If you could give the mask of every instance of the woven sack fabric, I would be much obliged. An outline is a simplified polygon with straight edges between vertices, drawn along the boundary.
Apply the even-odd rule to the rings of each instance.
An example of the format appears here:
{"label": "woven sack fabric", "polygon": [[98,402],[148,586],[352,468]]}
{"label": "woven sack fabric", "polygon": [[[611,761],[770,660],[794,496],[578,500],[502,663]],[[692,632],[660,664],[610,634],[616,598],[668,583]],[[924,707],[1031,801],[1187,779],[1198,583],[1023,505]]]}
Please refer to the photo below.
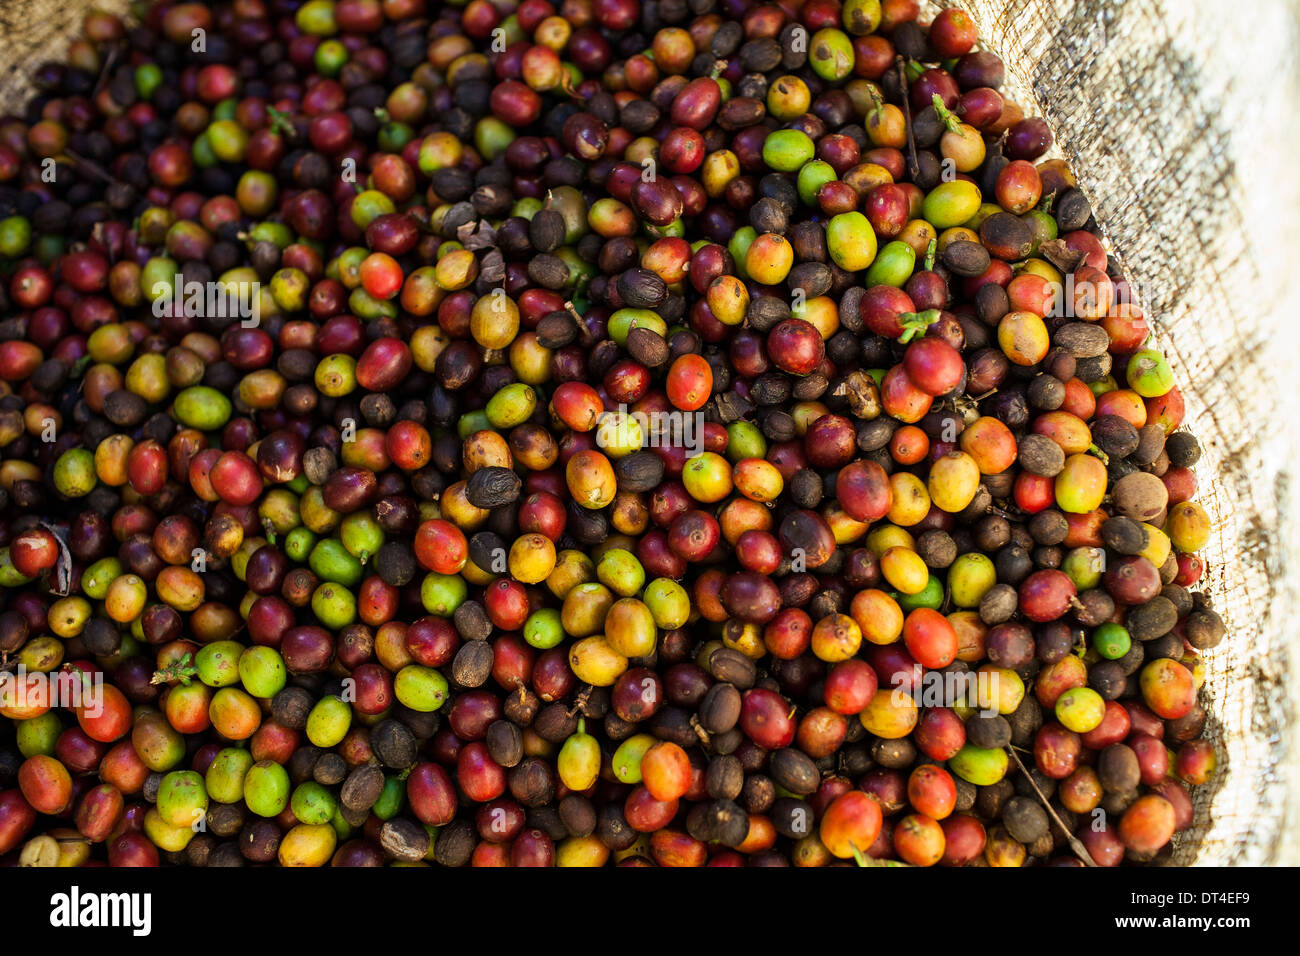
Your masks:
{"label": "woven sack fabric", "polygon": [[1228,639],[1206,655],[1209,735],[1218,744],[1220,771],[1215,782],[1197,789],[1195,826],[1178,838],[1175,862],[1214,864],[1300,863],[1300,748],[1294,736],[1300,705],[1300,515],[1296,479],[1300,448],[1293,409],[1300,372],[1300,333],[1295,312],[1300,286],[1292,261],[1300,247],[1291,217],[1300,212],[1300,184],[1290,171],[1300,143],[1293,117],[1300,90],[1300,5],[1284,0],[1254,0],[1230,11],[1208,0],[966,0],[985,44],[1008,63],[1007,92],[1031,114],[1044,115],[1056,134],[1055,154],[1067,159],[1092,204],[1110,249],[1125,266],[1188,401],[1187,424],[1204,444],[1198,497],[1214,520],[1205,587],[1228,625]]}

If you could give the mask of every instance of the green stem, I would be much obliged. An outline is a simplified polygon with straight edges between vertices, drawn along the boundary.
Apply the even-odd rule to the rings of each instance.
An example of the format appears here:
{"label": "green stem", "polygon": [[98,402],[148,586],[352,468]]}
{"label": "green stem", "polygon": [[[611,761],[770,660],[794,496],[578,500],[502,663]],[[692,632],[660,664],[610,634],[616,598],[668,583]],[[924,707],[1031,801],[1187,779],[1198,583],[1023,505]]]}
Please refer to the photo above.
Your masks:
{"label": "green stem", "polygon": [[1089,445],[1088,451],[1101,460],[1104,464],[1109,465],[1109,456],[1094,443]]}
{"label": "green stem", "polygon": [[268,106],[268,112],[272,120],[271,127],[273,131],[280,133],[291,139],[295,137],[296,131],[292,123],[287,114],[278,110],[272,106]]}
{"label": "green stem", "polygon": [[941,120],[949,132],[965,137],[966,133],[959,119],[945,105],[941,96],[935,92],[932,96],[932,105]]}
{"label": "green stem", "polygon": [[869,110],[869,114],[878,118],[885,104],[882,96],[877,87],[873,84],[868,84],[867,91],[873,105]]}
{"label": "green stem", "polygon": [[898,339],[901,343],[906,344],[925,332],[927,328],[938,321],[941,313],[939,309],[932,309],[919,313],[900,313],[898,318],[904,330]]}

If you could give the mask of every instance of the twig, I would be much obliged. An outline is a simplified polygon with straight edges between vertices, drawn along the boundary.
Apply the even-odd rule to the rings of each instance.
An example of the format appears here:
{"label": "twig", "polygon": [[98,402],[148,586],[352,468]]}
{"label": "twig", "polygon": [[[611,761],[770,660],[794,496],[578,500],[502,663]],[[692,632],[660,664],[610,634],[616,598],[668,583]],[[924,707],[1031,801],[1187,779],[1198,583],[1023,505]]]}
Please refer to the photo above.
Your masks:
{"label": "twig", "polygon": [[920,172],[915,143],[912,114],[910,106],[910,92],[903,57],[897,56],[895,63],[900,82],[908,143],[908,154],[911,176],[914,181],[919,177]]}
{"label": "twig", "polygon": [[86,172],[106,183],[116,185],[120,182],[99,164],[79,155],[70,149],[65,149],[64,154],[72,161],[72,165],[80,171]]}
{"label": "twig", "polygon": [[1024,511],[1017,507],[1002,507],[995,504],[988,509],[990,513],[1012,521],[1021,521],[1025,519],[1026,515]]}
{"label": "twig", "polygon": [[1071,832],[1053,808],[1033,778],[1029,773],[1014,747],[1008,746],[1007,749],[1039,798],[1046,811],[1062,830],[1070,847],[1086,866],[1093,867],[1097,865],[1081,842]]}
{"label": "twig", "polygon": [[594,689],[594,685],[587,685],[577,696],[573,707],[567,711],[567,717],[571,718],[582,712],[585,718],[587,714],[586,707],[589,697]]}
{"label": "twig", "polygon": [[103,64],[92,93],[92,98],[97,95],[102,89],[107,79],[108,74],[115,66],[119,51],[118,47],[114,46],[110,50]]}

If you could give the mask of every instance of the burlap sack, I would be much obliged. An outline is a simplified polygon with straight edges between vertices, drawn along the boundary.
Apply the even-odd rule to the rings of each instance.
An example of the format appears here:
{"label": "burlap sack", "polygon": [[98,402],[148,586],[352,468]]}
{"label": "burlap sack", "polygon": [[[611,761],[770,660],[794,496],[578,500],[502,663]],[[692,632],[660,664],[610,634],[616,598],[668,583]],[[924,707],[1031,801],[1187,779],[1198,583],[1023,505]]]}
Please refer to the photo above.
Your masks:
{"label": "burlap sack", "polygon": [[1011,92],[1030,114],[1043,114],[1056,132],[1058,149],[1077,174],[1113,249],[1138,287],[1188,401],[1187,423],[1203,442],[1199,495],[1214,521],[1207,587],[1229,627],[1229,638],[1207,656],[1206,698],[1222,771],[1214,783],[1197,789],[1195,828],[1179,839],[1176,861],[1215,864],[1300,863],[1300,748],[1294,735],[1300,707],[1300,606],[1296,578],[1300,533],[1296,480],[1300,441],[1290,419],[1300,368],[1300,341],[1293,310],[1300,288],[1292,258],[1299,247],[1290,217],[1300,211],[1300,182],[1292,171],[1300,136],[1292,117],[1300,90],[1300,25],[1294,0],[1256,0],[1230,7],[1208,0],[965,0],[988,47],[1006,59]]}
{"label": "burlap sack", "polygon": [[[1300,746],[1294,733],[1300,706],[1300,516],[1295,388],[1300,379],[1300,336],[1289,308],[1300,302],[1300,270],[1292,264],[1300,247],[1291,217],[1300,211],[1299,155],[1300,33],[1295,0],[1257,0],[1226,6],[1217,0],[961,0],[979,22],[984,43],[1008,63],[1007,90],[1032,114],[1044,115],[1057,133],[1057,152],[1071,163],[1127,273],[1139,289],[1188,400],[1188,423],[1204,444],[1200,498],[1215,521],[1207,586],[1229,627],[1229,639],[1207,656],[1206,697],[1222,769],[1215,783],[1198,789],[1195,827],[1179,838],[1176,862],[1209,864],[1300,864]],[[60,53],[89,3],[78,0],[0,0],[0,110],[16,108],[26,91],[22,76],[37,63]],[[122,11],[126,0],[98,0],[99,8]]]}

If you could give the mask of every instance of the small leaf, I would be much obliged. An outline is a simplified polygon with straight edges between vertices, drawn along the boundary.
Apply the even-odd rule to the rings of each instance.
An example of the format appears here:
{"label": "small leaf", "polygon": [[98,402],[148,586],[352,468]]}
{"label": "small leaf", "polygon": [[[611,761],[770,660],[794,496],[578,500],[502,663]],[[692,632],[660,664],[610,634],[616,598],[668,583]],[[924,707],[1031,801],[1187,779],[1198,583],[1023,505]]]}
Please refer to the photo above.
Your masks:
{"label": "small leaf", "polygon": [[189,686],[191,678],[197,675],[197,669],[194,665],[192,654],[187,653],[179,659],[173,662],[166,667],[155,672],[151,678],[150,684],[170,683],[178,680],[184,686]]}
{"label": "small leaf", "polygon": [[874,379],[867,372],[856,370],[847,375],[836,387],[833,393],[836,397],[842,397],[846,399],[854,415],[860,419],[869,420],[879,417],[882,410],[878,388]]}
{"label": "small leaf", "polygon": [[1084,253],[1069,247],[1064,240],[1057,239],[1042,243],[1039,250],[1042,255],[1057,268],[1064,272],[1073,272],[1078,265],[1084,258]]}
{"label": "small leaf", "polygon": [[480,265],[479,279],[489,285],[497,285],[505,281],[505,266],[504,259],[500,251],[494,248],[486,253]]}
{"label": "small leaf", "polygon": [[486,220],[462,224],[457,230],[457,238],[467,250],[474,252],[482,250],[495,248],[497,236],[496,231]]}
{"label": "small leaf", "polygon": [[54,566],[51,570],[50,585],[50,592],[59,596],[66,596],[69,592],[71,581],[71,572],[72,558],[63,534],[59,529],[45,521],[41,521],[40,526],[46,529],[55,537],[59,550],[59,555]]}

